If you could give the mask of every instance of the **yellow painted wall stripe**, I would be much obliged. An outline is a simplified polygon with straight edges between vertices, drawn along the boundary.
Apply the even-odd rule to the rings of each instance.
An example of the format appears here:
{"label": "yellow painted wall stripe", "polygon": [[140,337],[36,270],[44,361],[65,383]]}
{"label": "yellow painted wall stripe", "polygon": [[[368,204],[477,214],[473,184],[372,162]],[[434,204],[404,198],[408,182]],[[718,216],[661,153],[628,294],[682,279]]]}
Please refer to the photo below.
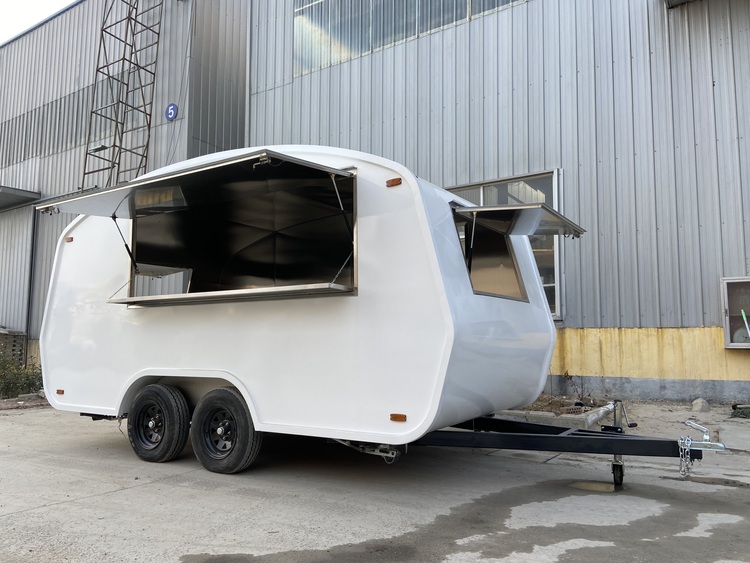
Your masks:
{"label": "yellow painted wall stripe", "polygon": [[586,329],[564,328],[558,329],[557,340],[550,373],[557,375],[567,372],[572,375],[668,379],[750,381],[750,349],[725,349],[722,327],[703,327],[699,328],[642,328],[630,329],[614,328]]}

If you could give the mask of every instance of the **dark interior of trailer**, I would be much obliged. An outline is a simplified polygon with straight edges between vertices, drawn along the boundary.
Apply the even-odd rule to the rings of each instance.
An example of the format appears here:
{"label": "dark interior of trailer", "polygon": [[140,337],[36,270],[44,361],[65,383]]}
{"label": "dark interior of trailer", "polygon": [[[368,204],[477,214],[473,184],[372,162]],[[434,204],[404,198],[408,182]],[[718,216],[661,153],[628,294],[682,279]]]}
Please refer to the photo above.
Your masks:
{"label": "dark interior of trailer", "polygon": [[285,160],[263,154],[256,157],[147,183],[134,190],[130,204],[134,207],[133,236],[133,252],[139,277],[181,276],[182,291],[189,294],[227,291],[302,287],[317,284],[331,284],[351,288],[355,286],[355,174],[312,167],[304,162]]}

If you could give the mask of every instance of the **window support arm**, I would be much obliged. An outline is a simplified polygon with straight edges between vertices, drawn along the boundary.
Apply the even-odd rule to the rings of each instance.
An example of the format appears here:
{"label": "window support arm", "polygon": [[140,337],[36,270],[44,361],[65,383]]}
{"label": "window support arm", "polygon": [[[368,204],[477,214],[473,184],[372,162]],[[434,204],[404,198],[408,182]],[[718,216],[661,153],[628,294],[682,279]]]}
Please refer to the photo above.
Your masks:
{"label": "window support arm", "polygon": [[140,274],[139,268],[129,245],[126,240],[117,222],[116,214],[113,213],[111,217],[123,242],[124,246],[133,266],[135,274]]}
{"label": "window support arm", "polygon": [[346,214],[346,211],[343,205],[337,185],[335,180],[335,176],[332,172],[330,175],[332,182],[338,201],[340,209],[346,225],[348,231],[353,245],[353,230],[349,220]]}

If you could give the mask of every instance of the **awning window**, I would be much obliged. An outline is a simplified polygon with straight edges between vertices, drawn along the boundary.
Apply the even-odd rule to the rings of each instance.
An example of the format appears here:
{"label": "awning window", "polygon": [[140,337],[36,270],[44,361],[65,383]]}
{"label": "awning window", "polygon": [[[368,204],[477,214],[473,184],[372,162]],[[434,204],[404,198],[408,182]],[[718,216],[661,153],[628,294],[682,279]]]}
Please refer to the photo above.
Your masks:
{"label": "awning window", "polygon": [[458,207],[454,209],[454,218],[461,243],[469,276],[475,293],[526,301],[527,297],[526,288],[518,267],[510,235],[532,236],[561,235],[579,237],[585,231],[543,203],[474,207]]}
{"label": "awning window", "polygon": [[356,287],[355,219],[356,179],[353,171],[336,169],[266,150],[250,155],[143,179],[112,189],[55,204],[61,211],[132,219],[132,245],[133,274],[128,293],[113,295],[110,302],[144,305],[161,305],[225,300],[283,298],[330,293],[351,293]]}
{"label": "awning window", "polygon": [[530,204],[471,207],[457,208],[456,213],[468,219],[475,219],[483,225],[500,233],[512,235],[562,235],[578,238],[586,231],[542,202]]}
{"label": "awning window", "polygon": [[153,213],[173,211],[184,206],[230,199],[239,191],[283,189],[288,186],[290,180],[309,181],[334,178],[344,179],[353,177],[353,172],[328,167],[272,151],[264,150],[221,161],[210,161],[206,164],[139,179],[111,188],[39,206],[42,209],[53,206],[62,212],[78,214],[129,219]]}

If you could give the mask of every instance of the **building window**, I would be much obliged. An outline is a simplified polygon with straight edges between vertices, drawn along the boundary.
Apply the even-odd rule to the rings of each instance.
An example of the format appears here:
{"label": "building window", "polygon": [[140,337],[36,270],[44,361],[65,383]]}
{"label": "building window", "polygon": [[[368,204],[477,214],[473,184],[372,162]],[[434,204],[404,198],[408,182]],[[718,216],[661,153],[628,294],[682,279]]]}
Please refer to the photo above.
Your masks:
{"label": "building window", "polygon": [[[483,206],[520,204],[525,203],[545,203],[554,209],[557,209],[557,185],[558,175],[556,171],[548,173],[456,187],[449,191],[477,205]],[[560,293],[557,237],[553,235],[534,235],[529,237],[551,312],[557,318],[561,317],[560,306]]]}
{"label": "building window", "polygon": [[294,0],[294,72],[296,76],[346,61],[444,27],[464,22],[504,6],[526,0]]}

